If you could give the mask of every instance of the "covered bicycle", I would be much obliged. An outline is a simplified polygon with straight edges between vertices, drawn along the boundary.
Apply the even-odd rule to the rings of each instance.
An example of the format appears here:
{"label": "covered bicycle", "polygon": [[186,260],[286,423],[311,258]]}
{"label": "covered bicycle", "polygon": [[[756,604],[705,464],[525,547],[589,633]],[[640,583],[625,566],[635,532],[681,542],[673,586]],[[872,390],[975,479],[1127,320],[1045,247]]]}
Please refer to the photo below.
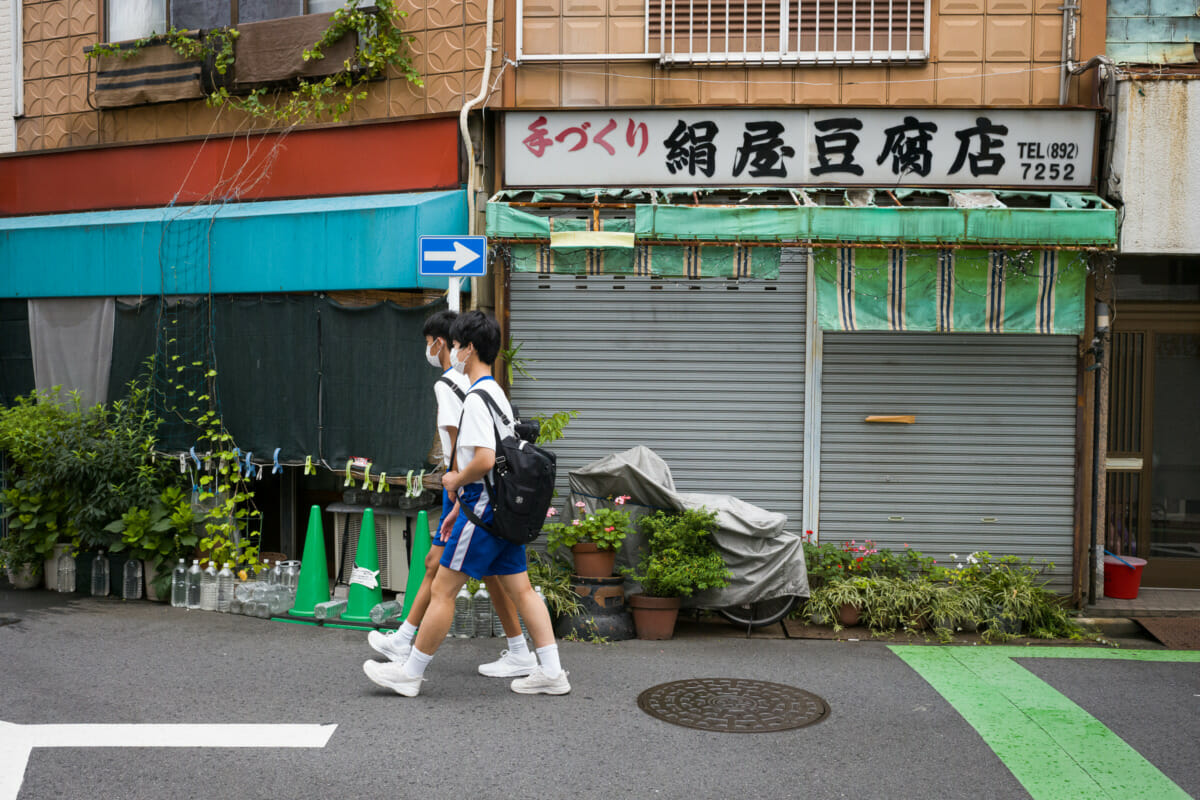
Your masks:
{"label": "covered bicycle", "polygon": [[[678,492],[667,463],[648,447],[640,446],[599,459],[569,474],[570,493],[566,507],[566,521],[589,514],[616,496],[626,495],[632,498],[623,505],[632,520],[661,509],[672,511],[703,508],[717,513],[718,529],[712,541],[733,575],[728,587],[703,591],[683,600],[682,608],[714,609],[733,623],[755,628],[781,621],[809,591],[802,538],[785,530],[787,515],[771,512],[726,494]],[[627,538],[617,557],[619,566],[632,567],[643,544],[641,533],[636,532]]]}

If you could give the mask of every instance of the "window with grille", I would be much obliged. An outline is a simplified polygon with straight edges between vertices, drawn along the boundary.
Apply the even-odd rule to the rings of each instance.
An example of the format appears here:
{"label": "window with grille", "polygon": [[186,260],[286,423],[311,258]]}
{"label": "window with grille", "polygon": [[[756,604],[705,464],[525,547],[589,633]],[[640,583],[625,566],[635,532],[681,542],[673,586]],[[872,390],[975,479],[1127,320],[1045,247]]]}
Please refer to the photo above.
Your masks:
{"label": "window with grille", "polygon": [[649,0],[647,9],[648,51],[659,54],[663,63],[873,63],[925,60],[928,56],[929,0]]}

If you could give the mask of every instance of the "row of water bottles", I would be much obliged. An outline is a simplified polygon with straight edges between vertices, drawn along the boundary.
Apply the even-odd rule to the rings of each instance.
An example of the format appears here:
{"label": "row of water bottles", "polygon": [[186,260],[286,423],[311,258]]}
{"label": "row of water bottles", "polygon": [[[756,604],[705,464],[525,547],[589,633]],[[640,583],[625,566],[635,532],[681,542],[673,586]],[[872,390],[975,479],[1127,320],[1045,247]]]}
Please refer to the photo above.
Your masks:
{"label": "row of water bottles", "polygon": [[[454,614],[449,637],[461,638],[505,636],[503,628],[485,585],[481,585],[474,594],[464,585],[455,598]],[[540,586],[533,587],[544,604],[545,596]],[[529,635],[523,616],[520,621],[522,634]]]}
{"label": "row of water bottles", "polygon": [[267,560],[255,580],[240,581],[234,573],[231,563],[227,562],[217,571],[215,562],[209,561],[207,568],[201,569],[199,559],[193,560],[189,568],[181,558],[173,571],[172,580],[171,605],[175,607],[242,614],[266,618],[286,612],[293,605],[299,570],[299,561],[277,562],[273,568]]}
{"label": "row of water bottles", "polygon": [[[123,599],[130,600],[140,599],[143,594],[143,568],[141,559],[129,559],[124,563],[120,595]],[[112,591],[108,555],[102,550],[91,560],[91,583],[90,592],[92,596],[108,596]],[[76,559],[68,552],[58,557],[56,587],[58,592],[69,593],[76,591]]]}

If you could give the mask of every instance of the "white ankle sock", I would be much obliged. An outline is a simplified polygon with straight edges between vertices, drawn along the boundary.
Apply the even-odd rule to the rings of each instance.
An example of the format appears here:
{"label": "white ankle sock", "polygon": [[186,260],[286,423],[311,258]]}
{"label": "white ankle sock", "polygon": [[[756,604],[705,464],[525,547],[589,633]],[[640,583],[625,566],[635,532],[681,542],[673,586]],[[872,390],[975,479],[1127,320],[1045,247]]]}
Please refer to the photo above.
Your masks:
{"label": "white ankle sock", "polygon": [[557,678],[562,671],[559,659],[558,649],[556,643],[548,646],[537,648],[536,651],[543,673],[548,677],[552,679]]}
{"label": "white ankle sock", "polygon": [[513,655],[520,656],[528,654],[528,647],[524,635],[518,635],[520,636],[507,638],[507,642],[509,653]]}
{"label": "white ankle sock", "polygon": [[411,644],[415,636],[417,629],[418,628],[407,621],[406,620],[397,631],[401,644]]}
{"label": "white ankle sock", "polygon": [[420,651],[414,646],[408,658],[405,663],[405,671],[408,676],[414,678],[423,677],[425,670],[433,658],[433,654],[426,654]]}

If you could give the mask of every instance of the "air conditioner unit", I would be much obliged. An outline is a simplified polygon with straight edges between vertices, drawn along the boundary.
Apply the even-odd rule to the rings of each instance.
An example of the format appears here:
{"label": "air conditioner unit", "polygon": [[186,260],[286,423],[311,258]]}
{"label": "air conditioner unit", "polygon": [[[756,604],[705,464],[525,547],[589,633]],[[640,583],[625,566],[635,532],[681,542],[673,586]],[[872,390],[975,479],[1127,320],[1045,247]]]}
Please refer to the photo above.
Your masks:
{"label": "air conditioner unit", "polygon": [[[402,594],[405,590],[409,571],[410,542],[418,520],[418,511],[414,509],[373,508],[377,553],[382,589]],[[354,566],[365,507],[336,502],[325,509],[334,515],[334,562],[341,576],[341,583],[347,583]],[[428,514],[431,533],[439,518],[433,514]]]}

